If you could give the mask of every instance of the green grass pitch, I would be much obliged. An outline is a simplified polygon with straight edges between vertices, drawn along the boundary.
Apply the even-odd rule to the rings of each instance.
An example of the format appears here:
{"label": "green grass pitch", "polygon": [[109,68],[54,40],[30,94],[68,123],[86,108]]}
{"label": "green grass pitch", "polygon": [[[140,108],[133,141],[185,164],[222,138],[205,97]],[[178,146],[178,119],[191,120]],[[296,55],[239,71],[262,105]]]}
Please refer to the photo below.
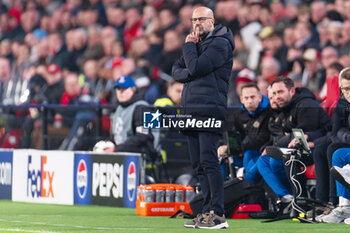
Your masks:
{"label": "green grass pitch", "polygon": [[156,233],[174,232],[178,233],[187,232],[240,232],[244,233],[248,232],[261,233],[281,233],[285,232],[298,233],[304,233],[316,232],[321,233],[350,232],[350,225],[340,224],[306,224],[294,222],[291,220],[286,220],[270,223],[261,223],[261,220],[253,219],[242,219],[244,220],[229,219],[228,222],[230,226],[229,229],[221,230],[187,229],[183,227],[184,219],[180,218],[172,219],[168,217],[144,217],[136,216],[135,209],[95,206],[71,206],[39,204],[20,203],[2,200],[0,203],[0,232],[17,232],[40,233],[63,232],[103,232]]}

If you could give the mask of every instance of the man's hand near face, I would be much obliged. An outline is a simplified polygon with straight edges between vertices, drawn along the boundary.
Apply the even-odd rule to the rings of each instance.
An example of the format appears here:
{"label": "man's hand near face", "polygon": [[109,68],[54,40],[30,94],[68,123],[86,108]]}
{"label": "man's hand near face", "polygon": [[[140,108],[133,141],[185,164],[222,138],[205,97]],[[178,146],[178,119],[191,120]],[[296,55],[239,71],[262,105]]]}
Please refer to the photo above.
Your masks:
{"label": "man's hand near face", "polygon": [[199,27],[197,27],[195,31],[191,33],[187,36],[185,41],[186,43],[189,42],[198,43],[199,39]]}

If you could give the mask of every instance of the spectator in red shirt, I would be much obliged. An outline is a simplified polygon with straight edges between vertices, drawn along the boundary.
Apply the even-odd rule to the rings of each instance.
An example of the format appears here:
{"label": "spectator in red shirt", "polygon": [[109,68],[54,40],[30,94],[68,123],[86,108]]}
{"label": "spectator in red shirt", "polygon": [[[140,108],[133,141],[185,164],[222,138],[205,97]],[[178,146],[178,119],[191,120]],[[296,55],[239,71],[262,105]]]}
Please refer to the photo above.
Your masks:
{"label": "spectator in red shirt", "polygon": [[131,43],[134,38],[142,35],[143,33],[142,24],[142,20],[140,12],[137,8],[133,7],[127,9],[125,14],[126,18],[126,20],[125,29],[123,34],[125,46],[126,51],[128,52],[130,48]]}

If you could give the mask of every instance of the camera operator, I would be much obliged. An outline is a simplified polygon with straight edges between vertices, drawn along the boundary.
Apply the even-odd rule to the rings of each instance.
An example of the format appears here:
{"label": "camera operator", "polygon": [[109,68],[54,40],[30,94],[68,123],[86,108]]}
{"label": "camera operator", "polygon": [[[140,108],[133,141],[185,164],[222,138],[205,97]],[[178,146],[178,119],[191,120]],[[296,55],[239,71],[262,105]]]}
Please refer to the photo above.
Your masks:
{"label": "camera operator", "polygon": [[[307,88],[294,88],[294,82],[288,77],[279,76],[271,82],[270,86],[271,88],[270,92],[272,100],[277,104],[277,117],[271,123],[275,124],[279,125],[283,134],[279,137],[275,137],[274,139],[273,145],[279,147],[288,147],[290,144],[293,138],[291,133],[293,128],[297,128],[301,129],[306,133],[307,137],[310,142],[319,137],[324,136],[330,124],[330,119],[326,112],[320,107],[319,103],[315,100],[315,96]],[[261,156],[257,162],[258,170],[266,182],[281,199],[284,203],[292,200],[289,184],[279,174],[281,171],[278,165],[283,167],[283,163],[276,163],[272,167],[269,156]],[[312,156],[306,156],[301,158],[304,163],[308,165],[312,164]],[[302,176],[298,176],[300,184],[304,187],[305,180]],[[290,166],[285,166],[287,174],[289,174]],[[296,192],[299,190],[294,190],[292,191]]]}

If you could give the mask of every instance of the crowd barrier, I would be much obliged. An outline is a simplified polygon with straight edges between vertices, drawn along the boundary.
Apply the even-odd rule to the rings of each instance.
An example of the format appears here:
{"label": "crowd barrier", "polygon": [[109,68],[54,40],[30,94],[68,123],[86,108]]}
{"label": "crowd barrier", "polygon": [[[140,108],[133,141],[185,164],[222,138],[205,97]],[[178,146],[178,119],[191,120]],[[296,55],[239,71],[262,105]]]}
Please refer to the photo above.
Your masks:
{"label": "crowd barrier", "polygon": [[41,203],[71,205],[75,204],[80,205],[99,205],[135,208],[137,196],[137,187],[143,179],[143,162],[140,154],[134,153],[105,153],[64,151],[24,149],[16,149],[12,150],[0,150],[0,199],[5,199],[22,202]]}
{"label": "crowd barrier", "polygon": [[[36,109],[36,110],[40,116],[41,124],[41,136],[39,141],[40,147],[36,147],[36,149],[51,150],[57,148],[52,148],[49,144],[50,133],[49,130],[49,111],[55,111],[64,109],[67,111],[71,110],[74,111],[92,111],[96,112],[96,120],[94,123],[95,128],[94,131],[94,136],[95,141],[98,141],[104,139],[103,134],[103,127],[104,115],[107,112],[111,113],[116,110],[117,105],[111,104],[97,104],[75,105],[65,105],[65,106],[58,104],[34,104],[12,105],[0,105],[0,135],[5,131],[4,128],[5,126],[9,125],[8,120],[4,117],[5,113],[10,113],[15,117],[20,112],[26,112],[30,109]],[[167,106],[163,108],[166,111],[170,111],[178,109],[178,107],[174,106]],[[241,107],[238,106],[229,106],[227,111],[232,112]],[[22,129],[23,119],[20,119],[19,122],[20,126],[18,126],[20,132]],[[61,137],[62,135],[58,136]]]}
{"label": "crowd barrier", "polygon": [[49,119],[49,111],[55,110],[55,111],[64,109],[68,111],[68,110],[77,111],[92,111],[96,112],[96,124],[95,137],[97,141],[102,139],[102,131],[103,111],[114,111],[117,105],[88,104],[76,105],[71,105],[49,104],[25,104],[21,105],[0,105],[0,127],[8,125],[7,119],[3,119],[3,114],[10,112],[15,116],[19,112],[23,111],[27,111],[30,109],[35,109],[41,117],[41,137],[42,143],[41,141],[42,148],[38,148],[36,149],[50,150],[48,141],[49,137],[48,129]]}

